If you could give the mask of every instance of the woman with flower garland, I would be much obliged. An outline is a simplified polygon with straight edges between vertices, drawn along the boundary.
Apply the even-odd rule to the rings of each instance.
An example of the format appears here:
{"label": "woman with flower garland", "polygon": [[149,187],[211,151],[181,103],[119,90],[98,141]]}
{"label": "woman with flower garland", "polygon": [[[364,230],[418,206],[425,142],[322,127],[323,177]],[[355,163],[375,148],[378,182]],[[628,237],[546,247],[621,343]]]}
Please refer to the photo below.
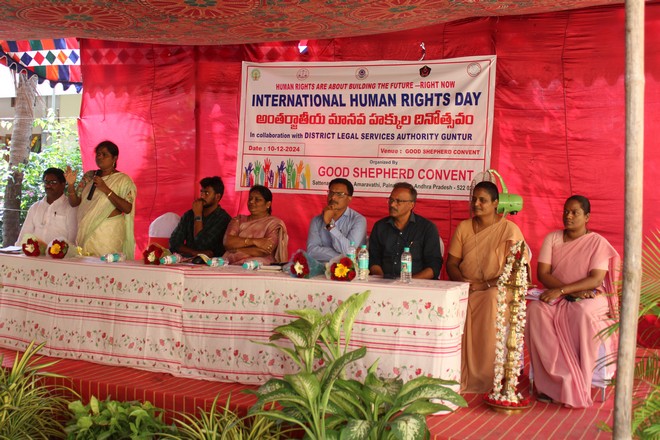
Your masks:
{"label": "woman with flower garland", "polygon": [[497,214],[499,194],[496,184],[490,182],[480,182],[475,186],[471,202],[472,218],[461,222],[454,233],[449,246],[447,264],[447,273],[452,281],[470,282],[466,321],[462,338],[461,393],[485,393],[491,390],[493,386],[496,343],[496,327],[498,290],[497,283],[502,272],[511,247],[516,241],[525,240],[518,226]]}
{"label": "woman with flower garland", "polygon": [[250,215],[239,215],[231,220],[224,236],[223,244],[227,250],[222,257],[230,264],[235,264],[239,265],[248,260],[256,260],[266,265],[273,263],[282,263],[288,261],[288,236],[285,224],[281,219],[271,215],[272,193],[269,189],[261,185],[255,185],[250,190],[247,205]]}
{"label": "woman with flower garland", "polygon": [[95,147],[95,160],[99,170],[86,172],[76,188],[76,173],[68,166],[65,175],[68,186],[68,198],[71,206],[78,206],[78,224],[77,243],[83,255],[101,256],[106,254],[123,252],[128,260],[132,260],[134,256],[134,211],[133,206],[136,195],[136,187],[131,178],[116,169],[119,152],[117,145],[109,141],[103,141]]}
{"label": "woman with flower garland", "polygon": [[546,236],[539,254],[538,265],[538,279],[546,289],[541,295],[539,301],[532,301],[527,308],[527,341],[538,399],[542,401],[556,401],[570,407],[583,408],[593,405],[591,394],[591,383],[598,357],[599,348],[603,343],[608,354],[616,352],[617,337],[604,338],[598,333],[613,322],[617,309],[617,296],[607,294],[615,292],[614,283],[618,275],[619,255],[605,238],[587,228],[590,216],[590,202],[585,196],[576,195],[568,198],[564,205],[563,217],[564,229],[552,232]]}

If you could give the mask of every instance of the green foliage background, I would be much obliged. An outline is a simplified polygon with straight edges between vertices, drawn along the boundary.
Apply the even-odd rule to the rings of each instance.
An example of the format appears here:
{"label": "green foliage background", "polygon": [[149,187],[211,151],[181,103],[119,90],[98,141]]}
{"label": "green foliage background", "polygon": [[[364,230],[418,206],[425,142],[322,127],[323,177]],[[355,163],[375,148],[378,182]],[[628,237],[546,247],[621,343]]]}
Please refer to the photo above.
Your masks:
{"label": "green foliage background", "polygon": [[[28,163],[24,165],[20,165],[20,169],[24,172],[24,177],[22,189],[21,210],[20,218],[22,224],[25,219],[29,207],[44,196],[44,190],[42,182],[42,175],[44,170],[50,167],[56,167],[65,170],[67,165],[78,171],[79,176],[82,169],[82,164],[78,139],[76,119],[60,119],[55,117],[54,113],[50,112],[46,118],[36,119],[34,125],[42,129],[42,147],[39,153],[30,153]],[[9,178],[8,162],[5,157],[0,163],[0,194],[4,194],[5,188]],[[0,241],[2,236],[2,226],[0,217]],[[6,128],[11,128],[11,124],[6,124]]]}

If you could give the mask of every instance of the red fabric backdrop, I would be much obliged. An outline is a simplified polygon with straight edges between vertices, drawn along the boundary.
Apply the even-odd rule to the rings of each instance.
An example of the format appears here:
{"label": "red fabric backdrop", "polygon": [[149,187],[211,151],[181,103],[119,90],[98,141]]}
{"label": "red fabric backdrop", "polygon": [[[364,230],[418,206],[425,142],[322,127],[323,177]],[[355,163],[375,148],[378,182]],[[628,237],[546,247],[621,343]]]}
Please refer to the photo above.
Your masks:
{"label": "red fabric backdrop", "polygon": [[[421,56],[419,44],[425,42],[427,60],[486,54],[498,55],[492,164],[503,176],[510,191],[524,196],[524,210],[512,219],[519,224],[535,255],[548,231],[561,227],[562,202],[571,194],[584,194],[592,200],[591,229],[604,235],[622,253],[623,243],[625,123],[624,67],[624,8],[616,6],[540,15],[470,19],[422,29],[357,38],[309,41],[307,54],[299,55],[296,42],[232,46],[161,46],[86,40],[81,42],[84,83],[80,136],[86,168],[94,168],[91,151],[100,140],[111,139],[120,146],[120,168],[129,173],[138,185],[136,239],[139,250],[145,247],[149,222],[164,212],[184,212],[198,194],[198,180],[209,175],[221,175],[227,188],[222,205],[231,215],[246,211],[246,192],[234,192],[241,66],[243,60],[266,62],[282,61],[415,60]],[[646,11],[645,231],[657,229],[660,195],[653,188],[660,163],[660,149],[656,148],[660,133],[660,4],[647,4]],[[309,222],[323,207],[324,197],[302,195],[285,197],[275,192],[273,212],[286,222],[290,235],[290,252],[304,246]],[[420,200],[415,211],[435,221],[446,244],[458,223],[469,215],[467,202]],[[355,198],[352,206],[368,218],[368,229],[387,212],[385,198]]]}

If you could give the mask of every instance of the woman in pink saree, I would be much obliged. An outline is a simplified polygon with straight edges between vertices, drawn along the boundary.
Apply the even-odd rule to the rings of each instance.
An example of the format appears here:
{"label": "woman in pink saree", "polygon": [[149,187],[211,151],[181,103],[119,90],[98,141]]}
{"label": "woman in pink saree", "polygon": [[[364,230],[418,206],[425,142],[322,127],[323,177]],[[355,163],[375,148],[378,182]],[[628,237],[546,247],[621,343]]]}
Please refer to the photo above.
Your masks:
{"label": "woman in pink saree", "polygon": [[576,408],[590,407],[593,403],[591,396],[591,382],[598,359],[599,346],[604,343],[608,356],[616,353],[617,336],[602,336],[601,331],[613,322],[617,315],[618,302],[614,282],[618,274],[619,255],[606,239],[586,227],[590,216],[590,203],[586,197],[575,195],[566,200],[563,216],[564,230],[551,232],[545,239],[540,251],[538,262],[538,279],[546,289],[541,295],[539,301],[532,301],[527,308],[527,341],[538,399],[547,402],[552,401]]}
{"label": "woman in pink saree", "polygon": [[466,321],[462,338],[461,365],[461,393],[486,393],[493,388],[496,338],[497,297],[498,293],[497,282],[504,268],[506,258],[512,245],[517,241],[525,240],[518,226],[497,214],[499,195],[497,186],[491,182],[481,182],[475,186],[471,203],[473,217],[463,221],[459,224],[450,242],[447,263],[447,273],[452,281],[470,282]]}
{"label": "woman in pink saree", "polygon": [[223,244],[227,250],[222,257],[231,264],[239,265],[248,260],[256,260],[265,265],[286,262],[288,258],[288,236],[285,224],[278,218],[271,215],[272,193],[267,187],[256,185],[250,189],[247,207],[251,215],[239,215],[230,222],[224,237]]}

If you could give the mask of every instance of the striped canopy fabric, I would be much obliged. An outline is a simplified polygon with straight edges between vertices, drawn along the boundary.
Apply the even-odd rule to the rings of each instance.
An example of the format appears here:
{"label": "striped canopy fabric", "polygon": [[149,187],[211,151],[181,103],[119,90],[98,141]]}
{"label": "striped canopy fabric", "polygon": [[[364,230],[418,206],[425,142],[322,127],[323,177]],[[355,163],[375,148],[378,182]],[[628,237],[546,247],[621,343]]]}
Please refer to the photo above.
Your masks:
{"label": "striped canopy fabric", "polygon": [[52,87],[59,82],[66,89],[73,85],[80,91],[82,82],[78,41],[74,38],[13,41],[5,40],[0,42],[0,63],[20,73],[26,73],[29,77],[37,75],[39,82],[49,81]]}

